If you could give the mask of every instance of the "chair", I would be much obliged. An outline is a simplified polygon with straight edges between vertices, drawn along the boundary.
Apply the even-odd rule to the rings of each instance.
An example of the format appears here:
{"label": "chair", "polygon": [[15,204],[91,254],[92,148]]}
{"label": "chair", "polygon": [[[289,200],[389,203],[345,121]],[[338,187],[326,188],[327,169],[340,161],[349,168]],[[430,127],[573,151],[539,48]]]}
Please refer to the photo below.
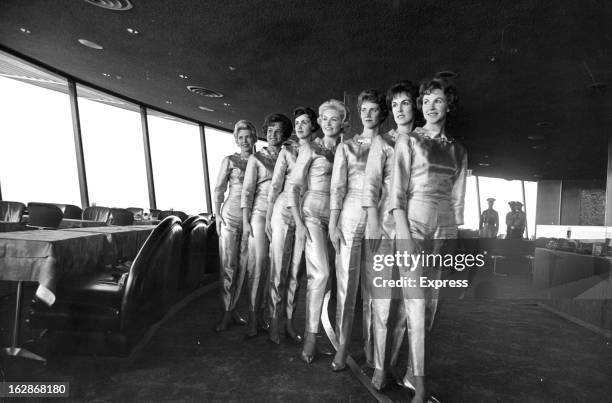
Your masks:
{"label": "chair", "polygon": [[138,215],[142,217],[144,211],[143,208],[133,207],[128,207],[127,210],[131,212],[135,217]]}
{"label": "chair", "polygon": [[179,288],[183,290],[190,290],[196,287],[204,281],[207,266],[208,224],[203,217],[196,216],[192,216],[183,222],[183,250],[182,254],[183,260],[181,276],[179,283]]}
{"label": "chair", "polygon": [[22,217],[24,213],[25,208],[24,204],[20,202],[8,201],[0,201],[0,221],[13,222],[21,222]]}
{"label": "chair", "polygon": [[61,209],[54,204],[31,202],[28,203],[29,221],[29,226],[51,228],[58,228],[62,220],[63,216]]}
{"label": "chair", "polygon": [[50,307],[36,299],[30,307],[27,321],[31,327],[79,333],[86,331],[104,332],[113,340],[117,340],[124,346],[135,338],[140,336],[152,324],[160,319],[174,301],[180,261],[182,230],[179,218],[169,216],[153,230],[137,254],[128,271],[117,269],[102,274],[84,285],[58,290],[56,303]]}
{"label": "chair", "polygon": [[67,204],[56,204],[61,210],[63,214],[63,218],[70,219],[81,219],[82,215],[82,209],[79,207],[75,205]]}
{"label": "chair", "polygon": [[155,209],[150,209],[150,218],[153,219],[159,219],[159,215],[161,212],[161,210]]}
{"label": "chair", "polygon": [[110,225],[124,226],[125,225],[133,225],[134,217],[133,213],[126,209],[112,208],[111,211]]}
{"label": "chair", "polygon": [[210,223],[213,219],[213,214],[209,213],[199,213],[198,215],[202,217],[206,220],[207,223]]}
{"label": "chair", "polygon": [[85,209],[82,214],[82,219],[87,220],[101,222],[108,222],[110,218],[111,209],[107,207],[97,206],[90,206]]}
{"label": "chair", "polygon": [[178,217],[183,221],[184,221],[188,218],[187,214],[181,211],[175,210],[164,210],[159,213],[158,219],[162,220],[163,219],[169,216],[173,215]]}

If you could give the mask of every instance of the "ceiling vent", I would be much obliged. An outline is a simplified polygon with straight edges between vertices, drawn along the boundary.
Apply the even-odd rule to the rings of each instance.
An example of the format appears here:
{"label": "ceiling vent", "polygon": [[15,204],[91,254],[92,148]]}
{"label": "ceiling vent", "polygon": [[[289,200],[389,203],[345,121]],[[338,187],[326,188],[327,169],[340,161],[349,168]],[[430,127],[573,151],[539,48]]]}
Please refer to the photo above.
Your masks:
{"label": "ceiling vent", "polygon": [[203,96],[211,98],[220,98],[225,97],[223,96],[225,95],[220,92],[209,89],[203,87],[195,86],[191,86],[191,85],[186,87],[190,92]]}
{"label": "ceiling vent", "polygon": [[133,7],[132,3],[128,0],[85,0],[87,3],[106,9],[114,11],[126,11],[132,9]]}

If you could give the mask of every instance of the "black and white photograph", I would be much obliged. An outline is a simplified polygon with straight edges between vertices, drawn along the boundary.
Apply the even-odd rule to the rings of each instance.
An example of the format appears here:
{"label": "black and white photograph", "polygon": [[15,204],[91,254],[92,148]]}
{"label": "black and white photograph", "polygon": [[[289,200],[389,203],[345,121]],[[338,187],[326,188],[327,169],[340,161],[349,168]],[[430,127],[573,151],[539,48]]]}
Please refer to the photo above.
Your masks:
{"label": "black and white photograph", "polygon": [[612,2],[605,0],[271,0],[0,0],[0,402],[377,402],[381,403],[606,402],[612,395],[612,18]]}

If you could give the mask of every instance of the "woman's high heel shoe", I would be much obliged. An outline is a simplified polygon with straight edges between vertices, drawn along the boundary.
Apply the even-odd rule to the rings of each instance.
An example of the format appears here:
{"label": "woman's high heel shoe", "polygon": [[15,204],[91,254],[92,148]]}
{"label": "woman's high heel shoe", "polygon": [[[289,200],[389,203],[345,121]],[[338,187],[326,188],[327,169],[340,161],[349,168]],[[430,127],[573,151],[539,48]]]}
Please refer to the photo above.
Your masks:
{"label": "woman's high heel shoe", "polygon": [[386,372],[383,370],[375,369],[374,373],[372,377],[371,382],[372,387],[378,391],[380,391],[386,387],[387,386],[386,377]]}
{"label": "woman's high heel shoe", "polygon": [[225,311],[221,320],[216,326],[215,329],[216,332],[221,332],[227,330],[229,326],[230,319],[230,315],[229,311]]}
{"label": "woman's high heel shoe", "polygon": [[335,372],[339,372],[343,371],[347,369],[347,365],[346,362],[342,364],[337,364],[336,362],[332,361],[331,366],[332,371]]}
{"label": "woman's high heel shoe", "polygon": [[287,339],[293,340],[293,342],[297,344],[302,344],[303,340],[302,336],[298,334],[295,330],[291,319],[287,319],[287,321],[285,327],[285,335]]}
{"label": "woman's high heel shoe", "polygon": [[271,318],[270,321],[270,326],[268,330],[269,334],[268,338],[271,343],[278,345],[280,345],[280,339],[278,325],[278,318]]}
{"label": "woman's high heel shoe", "polygon": [[240,326],[244,326],[248,323],[247,322],[236,310],[232,310],[234,311],[231,311],[231,317],[234,324]]}
{"label": "woman's high heel shoe", "polygon": [[307,364],[311,364],[314,359],[314,356],[316,348],[316,333],[305,332],[305,339],[303,349],[300,355],[300,359]]}
{"label": "woman's high heel shoe", "polygon": [[253,338],[257,336],[258,331],[256,313],[252,311],[249,311],[249,313],[247,325],[246,338]]}

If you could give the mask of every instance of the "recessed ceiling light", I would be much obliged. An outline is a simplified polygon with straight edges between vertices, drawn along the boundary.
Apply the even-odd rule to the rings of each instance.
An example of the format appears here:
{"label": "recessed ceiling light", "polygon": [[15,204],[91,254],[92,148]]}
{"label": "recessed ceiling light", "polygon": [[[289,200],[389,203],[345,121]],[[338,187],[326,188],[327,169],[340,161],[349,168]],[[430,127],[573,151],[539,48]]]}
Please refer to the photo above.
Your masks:
{"label": "recessed ceiling light", "polygon": [[185,74],[179,74],[179,77],[182,79],[188,79],[189,77]]}
{"label": "recessed ceiling light", "polygon": [[102,73],[103,76],[109,78],[112,76],[108,73]]}
{"label": "recessed ceiling light", "polygon": [[220,120],[219,119],[218,123],[223,124],[224,124],[224,122]]}
{"label": "recessed ceiling light", "polygon": [[121,77],[123,76],[117,75],[114,77],[118,80],[121,80],[123,78]]}
{"label": "recessed ceiling light", "polygon": [[166,100],[165,103],[170,105],[171,103],[172,105],[172,101]]}
{"label": "recessed ceiling light", "polygon": [[549,128],[553,126],[552,122],[546,121],[541,121],[536,123],[536,126],[542,128]]}
{"label": "recessed ceiling light", "polygon": [[25,34],[29,34],[32,32],[29,29],[22,27],[21,26],[20,31]]}
{"label": "recessed ceiling light", "polygon": [[235,71],[236,69],[236,67],[232,66],[228,66],[229,70],[231,71]]}
{"label": "recessed ceiling light", "polygon": [[531,146],[532,149],[537,150],[544,150],[548,149],[548,146],[544,144],[538,144],[540,145],[535,145]]}
{"label": "recessed ceiling light", "polygon": [[444,70],[446,71],[441,71],[436,73],[435,76],[440,78],[451,79],[457,77],[458,74],[456,72],[448,70]]}
{"label": "recessed ceiling light", "polygon": [[224,102],[223,105],[227,107],[231,106],[231,104],[227,102]]}
{"label": "recessed ceiling light", "polygon": [[85,0],[87,3],[103,8],[114,11],[126,11],[132,9],[133,5],[132,5],[130,0]]}
{"label": "recessed ceiling light", "polygon": [[194,86],[190,85],[186,87],[189,91],[194,93],[200,95],[211,98],[220,98],[224,97],[224,94],[218,91],[198,86]]}
{"label": "recessed ceiling light", "polygon": [[129,28],[126,28],[126,30],[129,34],[134,35],[139,35],[140,33],[141,32],[136,29],[132,28],[127,27]]}
{"label": "recessed ceiling light", "polygon": [[545,138],[545,136],[541,135],[531,135],[527,137],[529,140],[536,141],[544,140]]}
{"label": "recessed ceiling light", "polygon": [[214,109],[209,108],[204,106],[198,106],[198,108],[204,111],[210,112],[214,112]]}
{"label": "recessed ceiling light", "polygon": [[484,162],[482,162],[478,164],[479,166],[484,167],[489,167],[490,165],[491,164]]}
{"label": "recessed ceiling light", "polygon": [[78,42],[84,46],[94,49],[98,50],[102,50],[103,48],[102,46],[94,42],[90,41],[86,39],[78,39]]}

